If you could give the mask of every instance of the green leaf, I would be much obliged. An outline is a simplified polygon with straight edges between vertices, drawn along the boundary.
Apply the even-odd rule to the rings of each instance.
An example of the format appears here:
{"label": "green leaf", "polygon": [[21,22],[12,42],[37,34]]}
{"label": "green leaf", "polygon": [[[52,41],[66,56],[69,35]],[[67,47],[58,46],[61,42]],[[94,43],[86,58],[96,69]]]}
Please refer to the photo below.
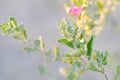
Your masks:
{"label": "green leaf", "polygon": [[10,26],[13,28],[17,27],[17,23],[15,19],[16,18],[11,17],[9,18]]}
{"label": "green leaf", "polygon": [[10,16],[9,21],[8,23],[4,23],[0,25],[0,31],[2,32],[6,35],[10,36],[18,40],[22,40],[20,41],[24,42],[28,41],[27,34],[26,35],[26,30],[23,25],[24,24],[17,25],[17,23],[15,19],[16,18],[11,17]]}
{"label": "green leaf", "polygon": [[104,9],[105,5],[104,4],[101,0],[98,0],[97,5],[97,6],[100,10]]}
{"label": "green leaf", "polygon": [[40,41],[40,45],[41,51],[44,51],[45,47],[42,37],[41,36],[37,39]]}
{"label": "green leaf", "polygon": [[69,72],[66,80],[76,80],[76,74],[75,73],[71,71],[72,72]]}
{"label": "green leaf", "polygon": [[73,72],[77,71],[78,66],[77,63],[74,63],[72,69]]}
{"label": "green leaf", "polygon": [[76,61],[74,59],[73,61],[73,56],[69,53],[68,53],[64,55],[63,62],[70,62],[68,63],[72,64]]}
{"label": "green leaf", "polygon": [[85,32],[87,31],[83,30],[82,31],[78,39],[80,39],[84,38]]}
{"label": "green leaf", "polygon": [[87,44],[87,54],[89,60],[91,58],[92,50],[92,46],[94,38],[94,36],[91,36],[91,37]]}
{"label": "green leaf", "polygon": [[60,56],[59,50],[57,46],[54,46],[53,49],[54,56],[57,60]]}
{"label": "green leaf", "polygon": [[103,52],[102,56],[103,54],[103,60],[102,64],[105,65],[107,65],[108,56],[108,52],[107,51]]}
{"label": "green leaf", "polygon": [[23,40],[22,38],[23,42],[26,42],[27,38],[27,36],[26,29],[23,28],[22,32]]}
{"label": "green leaf", "polygon": [[82,31],[79,37],[78,38],[79,42],[83,44],[86,43],[85,36],[84,38],[85,34],[85,30],[82,30]]}
{"label": "green leaf", "polygon": [[97,51],[96,54],[96,60],[99,67],[102,67],[103,65],[107,65],[108,56],[108,52],[107,51],[101,52]]}
{"label": "green leaf", "polygon": [[74,39],[77,34],[78,28],[77,26],[76,28],[72,30],[72,35],[71,35],[73,39]]}
{"label": "green leaf", "polygon": [[28,52],[29,53],[33,51],[33,49],[29,47],[24,47],[24,50]]}
{"label": "green leaf", "polygon": [[25,25],[21,24],[16,28],[18,32],[19,30],[21,33],[24,28],[24,26]]}
{"label": "green leaf", "polygon": [[82,66],[80,62],[76,62],[73,64],[77,65],[78,69],[79,68]]}
{"label": "green leaf", "polygon": [[0,29],[2,32],[6,34],[7,32],[8,24],[6,23],[4,23],[0,25]]}
{"label": "green leaf", "polygon": [[36,47],[36,48],[40,47],[40,40],[35,40],[34,43]]}
{"label": "green leaf", "polygon": [[96,54],[96,60],[99,67],[103,66],[102,65],[103,59],[101,54],[103,54],[101,52],[97,51]]}
{"label": "green leaf", "polygon": [[60,39],[57,41],[62,44],[64,44],[71,48],[74,48],[73,43],[64,38]]}
{"label": "green leaf", "polygon": [[45,75],[47,72],[46,68],[47,70],[47,67],[46,66],[40,65],[39,68],[40,73],[43,75]]}
{"label": "green leaf", "polygon": [[74,56],[79,57],[83,54],[84,54],[84,53],[83,49],[80,49],[79,48],[75,49],[75,51]]}
{"label": "green leaf", "polygon": [[89,62],[87,66],[88,69],[94,71],[100,71],[98,69],[93,63]]}
{"label": "green leaf", "polygon": [[71,0],[78,6],[87,4],[87,0]]}
{"label": "green leaf", "polygon": [[65,57],[69,58],[70,60],[72,57],[72,55],[68,53],[64,55],[66,56]]}
{"label": "green leaf", "polygon": [[65,18],[63,18],[59,23],[58,21],[57,26],[61,31],[65,31],[67,28],[68,24]]}
{"label": "green leaf", "polygon": [[57,23],[57,26],[59,30],[60,30],[62,35],[66,38],[69,38],[71,36],[69,35],[73,32],[71,32],[72,30],[72,29],[68,22],[64,17],[60,22]]}
{"label": "green leaf", "polygon": [[67,25],[66,28],[66,32],[71,33],[72,31],[72,29],[68,22],[66,20]]}
{"label": "green leaf", "polygon": [[45,52],[45,56],[47,57],[51,55],[52,51],[51,50],[47,50],[49,51]]}
{"label": "green leaf", "polygon": [[116,68],[114,79],[115,80],[119,80],[117,79],[120,75],[120,66],[119,64]]}

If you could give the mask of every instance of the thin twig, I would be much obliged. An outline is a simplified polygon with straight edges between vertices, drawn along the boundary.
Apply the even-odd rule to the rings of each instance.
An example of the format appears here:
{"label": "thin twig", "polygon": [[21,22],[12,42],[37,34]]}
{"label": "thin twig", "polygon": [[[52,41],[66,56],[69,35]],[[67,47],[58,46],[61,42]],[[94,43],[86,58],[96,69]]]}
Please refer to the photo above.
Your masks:
{"label": "thin twig", "polygon": [[108,78],[106,74],[104,73],[103,72],[105,79],[106,80],[108,80]]}
{"label": "thin twig", "polygon": [[87,65],[87,61],[85,61],[85,60],[81,58],[81,59],[83,62],[84,63]]}

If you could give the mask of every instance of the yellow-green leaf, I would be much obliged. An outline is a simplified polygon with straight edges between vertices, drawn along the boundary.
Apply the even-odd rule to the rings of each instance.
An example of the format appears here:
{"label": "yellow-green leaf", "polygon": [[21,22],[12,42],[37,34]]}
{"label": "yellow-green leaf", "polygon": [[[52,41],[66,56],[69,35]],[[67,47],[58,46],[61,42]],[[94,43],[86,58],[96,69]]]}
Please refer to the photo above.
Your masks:
{"label": "yellow-green leaf", "polygon": [[57,41],[62,44],[64,44],[71,48],[75,48],[74,47],[73,43],[64,38],[60,39]]}

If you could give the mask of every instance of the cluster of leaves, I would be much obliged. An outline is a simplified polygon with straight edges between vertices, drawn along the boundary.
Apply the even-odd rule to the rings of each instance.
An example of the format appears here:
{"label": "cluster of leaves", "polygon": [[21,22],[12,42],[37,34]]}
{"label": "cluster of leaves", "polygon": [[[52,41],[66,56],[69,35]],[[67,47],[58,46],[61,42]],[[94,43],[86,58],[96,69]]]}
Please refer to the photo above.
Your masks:
{"label": "cluster of leaves", "polygon": [[37,50],[44,51],[44,44],[42,40],[42,37],[38,37],[40,38],[36,40],[34,40],[34,47],[26,47],[28,46],[24,47],[24,51],[25,50],[29,53]]}
{"label": "cluster of leaves", "polygon": [[[119,0],[70,0],[70,3],[65,5],[66,10],[67,10],[71,7],[71,4],[74,4],[78,6],[78,7],[82,7],[83,9],[83,11],[82,11],[80,16],[78,16],[78,19],[74,19],[74,15],[73,17],[73,21],[75,25],[79,27],[78,29],[80,30],[85,29],[86,31],[86,36],[92,35],[92,34],[96,35],[99,34],[99,33],[102,29],[103,24],[107,18],[106,18],[108,14],[114,10],[116,6],[119,2]],[[69,12],[67,11],[68,13],[69,15]]]}
{"label": "cluster of leaves", "polygon": [[[58,27],[60,30],[63,36],[63,38],[59,39],[58,42],[67,46],[70,48],[71,48],[71,50],[65,54],[64,55],[62,61],[63,59],[63,63],[64,62],[70,63],[73,67],[75,64],[79,64],[79,65],[74,67],[78,68],[79,67],[82,71],[86,69],[86,70],[88,69],[94,71],[96,71],[104,73],[104,68],[103,66],[107,64],[107,56],[108,58],[107,52],[106,52],[93,51],[93,47],[94,37],[96,36],[92,35],[88,38],[90,39],[87,39],[85,34],[85,30],[81,30],[83,31],[79,33],[78,30],[78,28],[74,26],[73,28],[70,24],[71,23],[67,23],[69,22],[63,18],[59,23],[58,21]],[[95,54],[95,57],[93,61],[93,56],[94,56]],[[69,79],[72,80],[76,80],[74,79]],[[75,71],[76,73],[78,72],[76,71]],[[94,54],[92,53],[94,52]],[[74,72],[73,70],[72,72]],[[94,63],[95,62],[97,63]]]}
{"label": "cluster of leaves", "polygon": [[[67,53],[69,54],[65,54],[65,56],[67,60],[70,59],[71,60],[72,59],[76,59],[78,56],[78,58],[82,55],[83,55],[87,56],[88,60],[91,58],[92,49],[93,39],[94,41],[94,36],[91,36],[89,40],[87,42],[85,35],[85,30],[81,31],[83,32],[78,33],[78,27],[74,27],[70,26],[70,24],[64,19],[62,19],[58,24],[58,28],[60,29],[63,36],[63,38],[59,39],[58,42],[67,46],[73,49]],[[74,62],[73,60],[72,62]]]}
{"label": "cluster of leaves", "polygon": [[[27,42],[30,41],[28,38],[26,31],[26,30],[23,25],[24,24],[18,24],[15,18],[11,17],[9,18],[9,22],[0,24],[0,31],[3,35],[11,37],[17,40],[19,40],[23,42]],[[26,46],[25,45],[24,50],[29,53],[36,52],[42,52],[45,57],[47,58],[44,60],[48,62],[53,61],[61,59],[60,58],[59,50],[57,46],[54,46],[53,49],[47,50],[45,50],[45,47],[42,37],[37,38],[39,39],[34,40],[34,46],[29,47],[31,46]],[[47,73],[46,68],[48,66],[44,66],[44,68],[42,64],[40,67],[39,65],[39,69],[40,73],[45,75]]]}
{"label": "cluster of leaves", "polygon": [[4,33],[5,35],[10,36],[18,40],[22,40],[20,41],[24,42],[28,41],[28,36],[27,38],[26,30],[23,25],[24,24],[20,24],[18,25],[16,21],[12,16],[11,18],[10,16],[9,21],[8,23],[4,23],[0,25],[0,32]]}
{"label": "cluster of leaves", "polygon": [[[60,30],[62,35],[63,35],[63,38],[59,39],[58,42],[67,46],[70,48],[70,51],[66,52],[63,57],[63,62],[66,62],[71,64],[71,66],[74,66],[74,64],[79,63],[79,65],[75,67],[78,68],[79,66],[79,70],[75,72],[78,73],[80,69],[81,70],[90,70],[100,72],[105,75],[106,80],[107,80],[107,78],[105,72],[105,67],[107,64],[108,56],[108,52],[106,51],[100,52],[102,51],[93,51],[93,42],[96,34],[98,34],[102,29],[103,23],[104,23],[107,16],[113,9],[119,1],[117,0],[108,0],[110,1],[104,0],[70,0],[70,5],[65,6],[66,9],[69,15],[68,9],[70,9],[70,7],[71,3],[77,5],[78,7],[82,7],[83,9],[81,13],[78,17],[74,16],[73,15],[71,21],[74,23],[69,23],[64,17],[60,22],[59,21],[57,25]],[[69,77],[68,75],[70,75],[72,76],[71,72],[70,74],[67,75],[67,77],[67,78]],[[72,78],[68,80],[77,80]],[[69,71],[67,72],[69,73]],[[73,70],[72,72],[74,72]]]}
{"label": "cluster of leaves", "polygon": [[88,67],[89,70],[97,71],[103,73],[104,73],[105,66],[107,65],[108,56],[108,52],[107,51],[101,52],[96,51],[94,60],[94,64],[93,62],[89,62]]}

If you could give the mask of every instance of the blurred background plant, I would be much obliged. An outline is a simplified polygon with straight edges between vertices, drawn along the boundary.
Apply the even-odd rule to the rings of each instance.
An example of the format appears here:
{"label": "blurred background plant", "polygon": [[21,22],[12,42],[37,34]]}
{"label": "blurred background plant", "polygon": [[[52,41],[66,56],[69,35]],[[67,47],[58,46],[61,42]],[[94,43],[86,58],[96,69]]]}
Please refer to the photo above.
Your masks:
{"label": "blurred background plant", "polygon": [[[57,23],[57,25],[63,37],[64,38],[59,39],[58,42],[65,45],[69,47],[70,48],[64,48],[60,49],[56,46],[55,46],[51,49],[46,48],[44,43],[41,37],[33,41],[27,36],[25,27],[21,24],[19,25],[13,17],[10,17],[8,23],[4,23],[0,25],[0,31],[7,36],[10,36],[14,38],[23,42],[27,42],[25,45],[28,43],[30,44],[32,43],[29,43],[30,39],[34,45],[31,47],[27,46],[23,48],[29,53],[43,53],[38,55],[42,57],[40,61],[42,60],[39,70],[44,77],[46,77],[46,79],[50,80],[50,78],[47,78],[51,76],[51,80],[57,80],[61,79],[70,80],[83,80],[83,78],[86,80],[87,78],[81,77],[87,71],[89,72],[88,70],[102,73],[104,75],[102,79],[101,77],[100,80],[105,78],[105,80],[113,80],[113,78],[114,74],[107,74],[110,67],[111,66],[113,66],[116,61],[114,62],[113,58],[111,58],[112,57],[115,57],[110,53],[108,53],[104,47],[102,50],[98,51],[100,49],[95,49],[93,46],[94,39],[96,38],[101,31],[106,22],[108,23],[110,18],[111,18],[111,14],[115,9],[119,2],[119,0],[88,0],[69,0],[71,1],[66,1],[66,3],[64,6],[66,11],[69,16],[70,17],[64,18],[61,21]],[[53,66],[54,63],[54,68],[58,66],[57,65],[61,66],[59,69],[60,75],[61,73],[64,77],[64,78],[60,76],[59,77],[55,77],[55,73],[59,74],[57,69],[53,70],[58,72],[54,72],[51,70],[49,65]],[[120,71],[119,72],[120,67],[118,66],[115,71],[115,75],[114,80],[120,79],[117,77],[119,77]],[[94,77],[90,79],[94,79],[99,80],[99,78],[95,77]],[[110,60],[108,60],[109,55],[111,55]],[[108,61],[112,61],[112,64],[109,62]],[[44,79],[45,78],[40,78],[40,79]],[[6,79],[3,77],[2,75],[3,79]],[[97,42],[96,45],[98,45]]]}

